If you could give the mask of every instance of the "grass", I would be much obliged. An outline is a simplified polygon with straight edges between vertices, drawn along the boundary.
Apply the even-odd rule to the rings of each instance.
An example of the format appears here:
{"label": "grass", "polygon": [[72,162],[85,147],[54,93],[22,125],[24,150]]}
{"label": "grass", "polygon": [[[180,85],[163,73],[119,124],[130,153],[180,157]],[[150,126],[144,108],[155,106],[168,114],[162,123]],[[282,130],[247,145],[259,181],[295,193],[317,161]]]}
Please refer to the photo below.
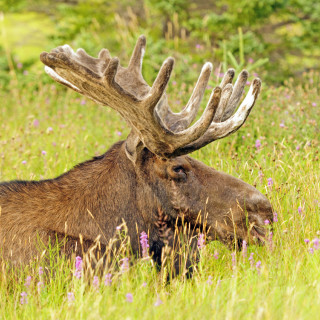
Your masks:
{"label": "grass", "polygon": [[[131,264],[128,271],[122,272],[119,268],[121,255],[117,256],[113,265],[100,279],[98,288],[93,285],[93,269],[80,279],[74,277],[75,259],[69,260],[57,256],[55,248],[50,251],[52,266],[39,276],[38,269],[42,262],[28,266],[22,270],[9,270],[3,263],[0,275],[0,319],[189,319],[317,319],[320,309],[318,299],[320,292],[320,251],[313,240],[320,236],[320,171],[319,158],[320,134],[319,74],[312,72],[304,75],[300,84],[289,80],[283,88],[264,88],[258,102],[246,123],[239,131],[194,153],[194,157],[217,169],[231,174],[253,185],[268,196],[278,216],[278,222],[274,223],[273,240],[265,246],[250,246],[246,255],[242,252],[235,252],[235,261],[232,261],[232,251],[217,241],[207,243],[200,253],[200,260],[191,279],[178,277],[169,282],[163,281],[166,277],[165,270],[157,273],[151,261],[130,256]],[[38,179],[55,177],[82,161],[104,152],[120,138],[125,138],[129,131],[124,121],[112,110],[98,106],[82,97],[43,79],[39,73],[29,73],[25,83],[15,83],[7,90],[1,90],[0,129],[0,181],[19,179]],[[187,83],[170,84],[170,101],[179,108],[189,97],[192,86]],[[104,286],[104,275],[110,272],[112,276],[112,285]],[[21,292],[27,292],[28,304],[20,304]],[[30,286],[24,284],[28,275],[32,277]],[[189,70],[195,77],[200,66]],[[74,294],[74,301],[69,301],[68,293]],[[127,301],[127,293],[132,294],[132,302]],[[268,178],[272,178],[273,185],[268,188]],[[43,287],[38,291],[38,281],[43,282]],[[261,147],[256,149],[256,140],[260,140]],[[253,254],[254,261],[248,259]],[[307,245],[305,239],[311,240]]]}

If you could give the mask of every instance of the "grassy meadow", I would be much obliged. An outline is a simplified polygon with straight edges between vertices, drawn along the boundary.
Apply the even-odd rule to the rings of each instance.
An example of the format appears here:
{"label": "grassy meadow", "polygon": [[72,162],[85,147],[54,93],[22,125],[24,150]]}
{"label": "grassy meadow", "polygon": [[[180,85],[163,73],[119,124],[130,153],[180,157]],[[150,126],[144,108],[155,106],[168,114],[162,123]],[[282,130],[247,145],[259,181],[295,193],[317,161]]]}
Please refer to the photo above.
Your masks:
{"label": "grassy meadow", "polygon": [[[214,142],[190,155],[217,170],[231,174],[254,186],[268,197],[274,209],[273,230],[267,224],[268,236],[265,246],[251,245],[245,250],[232,249],[217,241],[207,241],[199,251],[199,261],[195,262],[193,276],[189,279],[181,275],[167,282],[169,272],[168,263],[158,271],[151,260],[131,255],[124,226],[119,230],[120,249],[110,265],[101,274],[85,265],[81,271],[76,256],[69,260],[59,255],[57,248],[48,248],[49,263],[40,260],[20,269],[10,269],[6,263],[0,261],[0,319],[281,319],[317,319],[320,312],[320,162],[320,73],[316,71],[303,72],[315,67],[320,48],[314,46],[313,32],[318,23],[302,24],[310,18],[296,19],[297,12],[309,9],[313,14],[311,19],[318,19],[319,7],[312,1],[294,11],[295,7],[286,8],[286,1],[276,1],[276,5],[284,4],[281,10],[272,8],[272,1],[267,5],[255,0],[249,3],[258,5],[250,7],[246,1],[211,1],[225,7],[225,2],[233,9],[232,13],[203,9],[208,15],[188,18],[197,12],[191,5],[204,1],[135,0],[142,5],[124,10],[114,2],[109,6],[102,6],[103,1],[44,1],[3,1],[8,5],[0,11],[0,181],[49,179],[60,175],[79,163],[106,152],[112,144],[126,137],[130,130],[117,113],[109,108],[100,106],[56,83],[47,76],[38,60],[39,53],[67,42],[75,48],[82,47],[95,56],[101,47],[109,47],[113,55],[118,54],[123,65],[128,62],[128,57],[139,34],[146,33],[148,44],[142,72],[150,85],[166,56],[173,55],[177,60],[168,88],[169,101],[174,111],[180,111],[189,99],[203,63],[208,60],[214,63],[214,71],[202,104],[203,110],[213,87],[219,83],[223,71],[230,66],[238,72],[244,67],[251,71],[246,93],[256,71],[262,80],[262,91],[256,104],[243,127],[229,137]],[[280,29],[272,35],[276,41],[272,42],[253,35],[269,31],[263,28],[271,23]],[[243,24],[237,13],[240,9],[247,15],[250,26]],[[283,16],[296,25],[282,26]],[[128,5],[127,0],[118,0],[123,7]],[[301,41],[308,41],[313,51]],[[298,46],[302,53],[299,57],[296,53]],[[310,38],[304,37],[304,27]],[[288,55],[289,49],[293,49],[294,54]],[[166,15],[174,11],[173,16]]]}
{"label": "grassy meadow", "polygon": [[[276,212],[273,232],[265,246],[249,246],[247,251],[233,251],[217,241],[207,243],[200,251],[200,260],[195,266],[194,276],[190,279],[181,276],[166,282],[166,270],[156,271],[151,261],[126,254],[130,262],[129,270],[123,270],[122,253],[102,276],[96,276],[93,270],[85,270],[80,278],[75,277],[75,259],[69,260],[57,256],[54,247],[51,253],[52,259],[50,267],[39,262],[31,265],[22,270],[11,270],[3,263],[0,275],[0,319],[202,319],[314,319],[318,317],[320,306],[318,299],[320,292],[320,254],[318,239],[320,235],[320,202],[319,129],[320,119],[319,96],[319,73],[312,72],[304,74],[299,84],[290,79],[283,86],[277,88],[264,85],[258,101],[246,123],[239,131],[196,152],[192,156],[217,169],[233,175],[255,186],[269,198]],[[26,85],[21,85],[14,75],[9,90],[1,90],[0,129],[0,180],[53,178],[71,168],[76,164],[104,152],[115,142],[127,136],[129,130],[125,123],[113,110],[100,106],[52,82],[45,80],[41,72],[26,74]],[[178,110],[190,96],[192,86],[182,82],[177,73],[169,86],[171,104]],[[191,70],[194,81],[202,65],[198,65]],[[38,272],[42,265],[44,272]]]}

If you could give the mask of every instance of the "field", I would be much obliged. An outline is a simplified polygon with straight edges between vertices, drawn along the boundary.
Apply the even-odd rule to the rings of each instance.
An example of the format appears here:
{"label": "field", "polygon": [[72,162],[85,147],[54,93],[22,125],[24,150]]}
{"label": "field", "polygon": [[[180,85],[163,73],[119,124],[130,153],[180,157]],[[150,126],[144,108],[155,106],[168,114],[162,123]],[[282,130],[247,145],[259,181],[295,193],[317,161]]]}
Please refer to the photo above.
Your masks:
{"label": "field", "polygon": [[146,81],[151,85],[165,58],[172,55],[177,61],[167,90],[171,107],[177,112],[187,103],[204,61],[214,62],[214,70],[201,107],[202,112],[213,88],[218,84],[227,67],[235,67],[237,74],[245,67],[251,74],[245,92],[257,73],[262,80],[262,90],[258,100],[246,122],[238,131],[195,152],[191,156],[218,170],[231,174],[254,186],[270,200],[274,210],[272,225],[266,225],[267,233],[266,243],[262,246],[252,244],[242,250],[206,239],[204,246],[198,249],[199,260],[194,261],[192,278],[182,275],[172,278],[167,263],[158,270],[151,259],[132,255],[123,224],[119,232],[121,247],[111,264],[100,273],[73,257],[68,259],[58,254],[58,248],[48,248],[46,262],[40,259],[25,267],[12,269],[4,262],[0,262],[0,319],[254,319],[318,319],[320,311],[320,161],[320,85],[318,36],[319,32],[320,7],[315,1],[271,0],[264,3],[258,0],[220,0],[120,0],[116,1],[92,0],[59,1],[3,0],[0,9],[0,181],[49,179],[59,176],[79,163],[104,153],[117,141],[126,139],[130,129],[113,109],[100,106],[53,81],[45,73],[38,57],[41,52],[65,43],[84,48],[92,55],[97,55],[99,48],[106,47],[126,65],[134,43],[140,34],[146,34],[148,42],[143,68]]}
{"label": "field", "polygon": [[[320,202],[319,129],[320,119],[319,96],[319,73],[311,72],[303,75],[299,83],[290,79],[280,88],[264,86],[258,101],[246,123],[239,131],[196,152],[192,156],[217,169],[233,175],[255,186],[271,200],[274,210],[273,234],[269,234],[267,243],[263,246],[250,245],[246,251],[234,251],[216,241],[207,243],[200,251],[200,261],[195,265],[193,277],[189,280],[181,276],[167,282],[165,270],[157,272],[151,261],[127,255],[130,260],[129,270],[122,270],[120,259],[125,256],[118,256],[109,270],[95,278],[94,270],[88,270],[79,278],[75,276],[75,257],[71,261],[57,257],[55,249],[51,250],[52,261],[50,267],[43,265],[43,274],[39,269],[41,262],[29,266],[22,270],[11,271],[3,263],[0,278],[0,319],[164,319],[289,319],[317,319],[320,309],[318,299],[320,292]],[[105,152],[114,142],[125,138],[129,131],[124,121],[112,110],[99,106],[74,93],[44,79],[40,72],[26,75],[27,85],[21,85],[14,75],[10,88],[1,92],[0,129],[0,182],[15,179],[35,179],[52,178],[64,172],[80,162]],[[189,97],[192,86],[181,82],[178,73],[170,84],[170,100],[172,105],[183,105]],[[195,81],[201,66],[197,65],[192,72]],[[111,283],[104,277],[111,272]]]}

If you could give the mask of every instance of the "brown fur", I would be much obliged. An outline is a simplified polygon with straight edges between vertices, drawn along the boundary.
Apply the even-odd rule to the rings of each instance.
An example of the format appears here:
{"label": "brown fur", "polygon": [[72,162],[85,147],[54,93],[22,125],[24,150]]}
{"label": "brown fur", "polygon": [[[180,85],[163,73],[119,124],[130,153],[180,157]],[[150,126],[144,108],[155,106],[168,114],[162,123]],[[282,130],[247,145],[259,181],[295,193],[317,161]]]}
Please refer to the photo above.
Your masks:
{"label": "brown fur", "polygon": [[[0,240],[3,258],[14,263],[27,262],[39,255],[39,240],[45,244],[57,237],[60,242],[66,235],[69,241],[65,251],[68,255],[77,249],[80,253],[79,234],[83,237],[86,250],[91,246],[99,235],[103,248],[115,234],[117,226],[124,220],[127,225],[133,251],[138,253],[139,247],[137,231],[149,231],[151,251],[158,262],[161,255],[161,249],[166,241],[166,235],[171,242],[176,218],[184,211],[186,221],[192,224],[198,223],[197,219],[200,211],[202,224],[206,218],[210,235],[223,241],[234,239],[236,230],[237,237],[248,240],[248,231],[246,219],[260,229],[261,236],[265,233],[261,227],[265,219],[271,219],[272,211],[268,200],[254,188],[238,179],[217,171],[187,156],[183,156],[168,160],[162,160],[147,150],[143,150],[135,165],[127,158],[124,142],[117,142],[106,154],[78,165],[68,172],[52,180],[36,181],[14,181],[0,184],[0,204],[1,208],[0,225]],[[165,216],[159,217],[159,207]]]}

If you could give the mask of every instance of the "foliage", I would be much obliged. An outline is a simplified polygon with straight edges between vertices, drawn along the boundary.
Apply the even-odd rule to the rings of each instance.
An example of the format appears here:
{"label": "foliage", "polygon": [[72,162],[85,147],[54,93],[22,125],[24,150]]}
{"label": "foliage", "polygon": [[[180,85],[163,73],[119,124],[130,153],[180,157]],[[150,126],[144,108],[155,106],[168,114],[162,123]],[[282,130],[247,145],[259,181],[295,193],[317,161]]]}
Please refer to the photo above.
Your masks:
{"label": "foliage", "polygon": [[[36,34],[46,36],[46,41],[42,40],[42,50],[49,50],[53,47],[67,42],[76,47],[84,47],[89,53],[96,55],[100,47],[107,47],[115,53],[124,48],[123,44],[128,45],[141,33],[145,33],[154,45],[152,60],[160,61],[167,53],[165,48],[173,49],[182,61],[186,59],[193,64],[207,59],[215,61],[218,69],[220,62],[224,72],[228,67],[254,67],[256,72],[270,82],[281,83],[289,76],[300,76],[303,71],[317,68],[320,50],[316,44],[320,30],[320,4],[312,0],[271,0],[265,1],[253,0],[249,2],[245,0],[204,1],[176,0],[137,0],[133,1],[123,0],[116,1],[104,0],[40,1],[22,0],[16,1],[2,0],[2,9],[7,26],[3,25],[12,36],[20,35],[20,40],[22,36],[22,28],[16,23],[18,14],[22,20],[28,11],[38,15],[33,18],[38,27]],[[20,46],[26,46],[20,41],[12,41],[4,46],[4,38],[0,46],[15,57]],[[1,63],[0,74],[3,84],[8,82],[1,70],[8,70],[9,66]],[[26,52],[21,59],[34,63],[39,55],[30,57]],[[44,14],[52,21],[44,28]],[[119,54],[127,57],[130,45]],[[30,29],[31,25],[25,24],[24,29]],[[155,62],[153,68],[159,65]],[[162,45],[165,40],[167,45]]]}

